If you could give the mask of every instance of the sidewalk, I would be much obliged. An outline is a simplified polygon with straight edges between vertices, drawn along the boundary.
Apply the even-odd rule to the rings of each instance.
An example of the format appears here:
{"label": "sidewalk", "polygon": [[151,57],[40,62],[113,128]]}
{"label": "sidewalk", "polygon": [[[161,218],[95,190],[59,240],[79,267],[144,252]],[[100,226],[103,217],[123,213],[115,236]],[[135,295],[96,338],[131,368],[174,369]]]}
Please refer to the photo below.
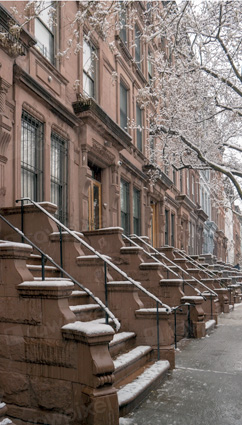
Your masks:
{"label": "sidewalk", "polygon": [[176,353],[176,367],[160,385],[137,409],[125,418],[120,418],[120,425],[242,425],[242,304],[237,304],[231,313],[220,315],[218,327],[208,336],[199,340],[189,340],[181,350]]}

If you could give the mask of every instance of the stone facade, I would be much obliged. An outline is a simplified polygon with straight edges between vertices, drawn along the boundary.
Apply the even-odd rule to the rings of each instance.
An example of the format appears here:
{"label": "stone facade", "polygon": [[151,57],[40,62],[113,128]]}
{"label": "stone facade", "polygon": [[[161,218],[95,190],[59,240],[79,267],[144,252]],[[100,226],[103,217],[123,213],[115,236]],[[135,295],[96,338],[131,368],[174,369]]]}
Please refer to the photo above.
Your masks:
{"label": "stone facade", "polygon": [[[94,97],[89,99],[85,96],[85,67],[82,50],[75,55],[50,60],[46,54],[41,52],[35,19],[30,21],[21,31],[18,41],[18,49],[13,49],[15,39],[2,46],[0,79],[1,191],[1,206],[12,207],[21,196],[33,197],[38,201],[51,201],[58,204],[59,216],[72,228],[82,231],[103,227],[118,226],[126,227],[125,232],[147,235],[156,246],[168,244],[184,249],[191,254],[202,253],[204,217],[201,213],[201,202],[199,190],[199,174],[191,170],[178,171],[163,169],[154,184],[149,181],[149,172],[154,161],[150,162],[148,136],[144,129],[139,136],[137,129],[123,128],[120,95],[122,88],[127,104],[127,117],[130,122],[137,121],[140,112],[144,124],[147,113],[145,108],[139,112],[136,100],[138,89],[148,83],[148,47],[141,42],[142,65],[138,66],[134,61],[135,51],[132,42],[134,31],[129,29],[126,34],[128,42],[124,43],[120,34],[116,33],[115,38],[116,53],[112,54],[107,44],[98,35],[92,34],[89,46],[98,58],[93,65],[95,69],[93,80]],[[78,8],[76,2],[69,2],[67,7],[58,5],[58,21],[53,37],[53,47],[64,51],[70,30],[69,24]],[[30,158],[23,158],[23,137],[27,138],[33,129],[39,133],[39,159],[32,177],[25,162]],[[54,152],[53,143],[66,148],[61,157],[63,171],[62,182],[57,181],[54,190],[54,180],[53,161]],[[10,8],[15,2],[5,2],[2,6],[2,19],[6,31],[9,31]],[[225,260],[224,235],[217,236],[213,253]],[[138,24],[142,29],[142,15],[145,4],[138,3]],[[215,220],[219,231],[224,232],[224,219],[219,220]],[[89,26],[80,29],[80,44]],[[62,191],[60,200],[57,195],[58,190]],[[23,136],[23,127],[27,133]]]}

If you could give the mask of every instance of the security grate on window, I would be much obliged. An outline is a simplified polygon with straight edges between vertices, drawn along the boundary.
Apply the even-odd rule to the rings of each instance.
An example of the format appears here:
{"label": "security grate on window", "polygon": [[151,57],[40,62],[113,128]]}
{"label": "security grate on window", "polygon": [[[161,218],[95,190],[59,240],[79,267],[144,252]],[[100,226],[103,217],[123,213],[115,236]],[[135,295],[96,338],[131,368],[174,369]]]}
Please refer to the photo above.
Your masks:
{"label": "security grate on window", "polygon": [[21,127],[21,197],[28,197],[37,202],[42,201],[43,195],[43,146],[44,128],[44,124],[25,111],[22,112]]}
{"label": "security grate on window", "polygon": [[51,202],[57,205],[57,211],[56,216],[62,223],[67,224],[67,194],[68,172],[68,142],[57,134],[52,132],[51,137]]}

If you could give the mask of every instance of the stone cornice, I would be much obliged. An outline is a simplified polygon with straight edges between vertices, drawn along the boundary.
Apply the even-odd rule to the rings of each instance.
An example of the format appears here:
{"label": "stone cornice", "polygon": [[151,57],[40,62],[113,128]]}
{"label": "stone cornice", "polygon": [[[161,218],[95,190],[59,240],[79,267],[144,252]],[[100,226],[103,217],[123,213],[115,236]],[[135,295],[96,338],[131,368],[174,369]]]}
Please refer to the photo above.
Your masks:
{"label": "stone cornice", "polygon": [[123,165],[127,167],[129,171],[135,175],[138,175],[141,179],[146,181],[147,179],[147,175],[140,170],[134,165],[124,156],[121,154],[120,153],[120,158],[123,163]]}
{"label": "stone cornice", "polygon": [[20,28],[20,33],[14,34],[11,30],[11,24],[17,25],[21,26],[13,17],[7,9],[0,3],[0,32],[5,33],[5,36],[0,42],[1,47],[12,57],[16,57],[20,55],[26,55],[29,48],[35,45],[36,41],[26,29]]}
{"label": "stone cornice", "polygon": [[126,149],[132,146],[132,140],[131,136],[122,129],[97,103],[92,97],[88,99],[81,99],[77,101],[72,104],[75,114],[84,122],[89,123],[93,126],[98,127],[100,132],[100,126],[102,129],[102,135],[112,141],[118,150]]}
{"label": "stone cornice", "polygon": [[195,203],[189,198],[188,197],[188,196],[184,194],[185,195],[178,195],[176,198],[176,199],[180,204],[181,205],[190,210],[194,210],[196,207]]}
{"label": "stone cornice", "polygon": [[173,185],[173,183],[166,174],[157,167],[150,163],[151,164],[145,164],[143,167],[143,171],[148,177],[149,172],[151,171],[155,173],[157,170],[159,174],[156,180],[156,183],[160,185],[166,190],[172,187]]}
{"label": "stone cornice", "polygon": [[51,111],[61,118],[65,122],[71,127],[74,127],[78,125],[78,121],[75,115],[70,111],[60,102],[53,96],[51,95],[50,91],[48,91],[33,78],[20,67],[15,64],[14,67],[14,81],[18,81],[28,88],[39,97],[49,105]]}

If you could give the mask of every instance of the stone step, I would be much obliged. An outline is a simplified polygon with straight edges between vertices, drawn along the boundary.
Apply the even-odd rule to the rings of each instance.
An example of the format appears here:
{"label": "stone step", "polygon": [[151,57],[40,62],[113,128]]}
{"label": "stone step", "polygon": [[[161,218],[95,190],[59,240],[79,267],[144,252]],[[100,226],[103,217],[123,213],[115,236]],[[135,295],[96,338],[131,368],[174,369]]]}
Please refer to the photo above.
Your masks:
{"label": "stone step", "polygon": [[5,403],[4,402],[0,402],[0,425],[15,425],[10,419],[6,417],[7,409],[7,407]]}
{"label": "stone step", "polygon": [[115,376],[115,385],[119,384],[120,381],[141,367],[148,363],[151,359],[152,354],[153,350],[151,346],[138,346],[130,351],[119,356],[114,360],[114,364],[115,370],[114,372]]}
{"label": "stone step", "polygon": [[[59,271],[56,267],[52,266],[46,266],[44,267],[45,271],[45,277],[53,277],[55,278],[60,276],[60,272]],[[33,275],[35,277],[41,277],[42,275],[42,267],[41,265],[37,265],[27,264],[27,266],[29,270]]]}
{"label": "stone step", "polygon": [[112,341],[109,344],[109,350],[111,355],[113,359],[119,354],[123,353],[129,350],[134,347],[136,336],[137,335],[133,332],[120,332],[116,334],[115,334]]}
{"label": "stone step", "polygon": [[74,290],[71,295],[69,299],[69,305],[73,306],[80,305],[84,305],[88,304],[89,300],[89,296],[85,291],[79,290]]}
{"label": "stone step", "polygon": [[0,419],[5,415],[7,411],[7,407],[5,403],[4,402],[0,402]]}
{"label": "stone step", "polygon": [[69,307],[71,311],[75,314],[78,321],[86,322],[88,321],[92,321],[96,319],[100,318],[103,316],[103,312],[101,308],[98,304],[86,304],[84,305],[73,305]]}
{"label": "stone step", "polygon": [[121,417],[129,413],[136,406],[143,400],[150,390],[158,384],[162,378],[164,378],[170,366],[169,362],[166,360],[164,361],[158,361],[152,364],[145,368],[141,369],[141,373],[131,382],[121,387],[118,391],[119,413]]}

